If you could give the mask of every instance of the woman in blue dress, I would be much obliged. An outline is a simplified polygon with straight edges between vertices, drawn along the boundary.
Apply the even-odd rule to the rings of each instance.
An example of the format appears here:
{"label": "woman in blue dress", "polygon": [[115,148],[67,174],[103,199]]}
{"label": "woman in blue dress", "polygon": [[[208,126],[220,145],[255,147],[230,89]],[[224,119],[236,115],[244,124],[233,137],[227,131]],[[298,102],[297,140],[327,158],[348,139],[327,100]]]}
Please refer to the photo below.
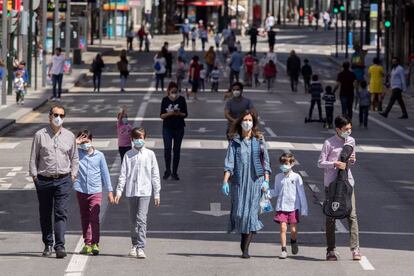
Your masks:
{"label": "woman in blue dress", "polygon": [[[268,152],[262,135],[258,128],[258,120],[255,114],[248,110],[234,123],[230,132],[230,140],[225,160],[224,175],[222,190],[227,197],[230,193],[231,199],[231,207],[229,232],[236,231],[241,234],[241,242],[242,258],[249,258],[248,248],[253,235],[264,226],[259,219],[259,203],[261,196],[261,192],[267,190],[269,186],[269,178],[271,171]],[[230,179],[231,187],[228,184]]]}

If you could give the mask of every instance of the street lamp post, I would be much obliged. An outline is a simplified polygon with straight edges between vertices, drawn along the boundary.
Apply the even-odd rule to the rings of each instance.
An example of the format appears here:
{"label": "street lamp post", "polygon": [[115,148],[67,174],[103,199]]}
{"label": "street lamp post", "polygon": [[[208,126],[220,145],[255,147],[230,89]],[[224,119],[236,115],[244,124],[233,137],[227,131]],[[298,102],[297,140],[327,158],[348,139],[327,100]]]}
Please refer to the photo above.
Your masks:
{"label": "street lamp post", "polygon": [[350,0],[346,0],[346,5],[345,10],[346,8],[345,15],[346,31],[345,30],[346,34],[345,41],[346,39],[345,48],[345,58],[348,58],[349,54],[349,48],[348,50],[349,40],[349,35],[350,31],[349,26],[349,12]]}
{"label": "street lamp post", "polygon": [[381,26],[382,16],[382,0],[378,0],[378,8],[377,25],[377,41],[376,52],[376,56],[379,60],[380,56],[380,45],[382,34]]}
{"label": "street lamp post", "polygon": [[278,0],[278,11],[277,24],[280,25],[281,25],[281,1],[283,0]]}
{"label": "street lamp post", "polygon": [[[3,0],[2,13],[2,58],[3,62],[5,62],[7,58],[8,50],[8,31],[7,33],[8,28],[7,19],[7,5],[6,5],[4,0]],[[7,85],[6,87],[7,80],[7,74],[8,70],[4,70],[5,73],[3,73],[2,81],[1,94],[1,104],[6,106],[7,102]]]}

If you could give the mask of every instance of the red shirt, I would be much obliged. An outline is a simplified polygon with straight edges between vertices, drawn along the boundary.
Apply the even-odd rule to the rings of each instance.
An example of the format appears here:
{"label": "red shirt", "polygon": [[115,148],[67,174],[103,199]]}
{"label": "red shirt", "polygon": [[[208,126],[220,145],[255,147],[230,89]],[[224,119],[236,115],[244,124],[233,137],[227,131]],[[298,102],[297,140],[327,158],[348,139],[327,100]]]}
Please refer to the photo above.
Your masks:
{"label": "red shirt", "polygon": [[246,56],[244,60],[245,65],[248,72],[252,72],[253,70],[254,61],[253,57],[249,56]]}
{"label": "red shirt", "polygon": [[[195,80],[201,79],[200,78],[200,74],[201,68],[199,63],[197,62],[193,62],[190,66],[190,78],[194,79]],[[191,74],[193,69],[194,72],[192,76]]]}
{"label": "red shirt", "polygon": [[270,65],[269,63],[265,65],[263,74],[264,74],[265,77],[276,77],[277,70],[275,65]]}

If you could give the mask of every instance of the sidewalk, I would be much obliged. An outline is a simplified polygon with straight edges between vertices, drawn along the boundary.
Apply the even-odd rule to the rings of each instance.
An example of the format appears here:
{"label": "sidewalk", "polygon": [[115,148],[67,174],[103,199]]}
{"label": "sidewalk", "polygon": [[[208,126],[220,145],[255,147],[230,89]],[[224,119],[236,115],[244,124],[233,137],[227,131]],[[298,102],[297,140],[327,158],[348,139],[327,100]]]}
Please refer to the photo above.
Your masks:
{"label": "sidewalk", "polygon": [[[9,95],[7,97],[7,105],[0,106],[0,131],[2,131],[31,112],[37,109],[46,103],[52,95],[52,89],[51,85],[47,84],[46,87],[41,87],[42,79],[41,65],[38,65],[38,75],[37,80],[38,86],[38,90],[34,92],[34,78],[32,81],[32,87],[28,89],[28,92],[25,98],[25,105],[17,105],[15,99],[15,94]],[[89,45],[87,50],[82,53],[82,65],[72,65],[72,72],[67,75],[65,74],[63,78],[62,93],[65,93],[72,88],[87,74],[89,66],[96,54],[96,53],[100,52],[104,54],[113,50],[118,50],[124,44],[124,40],[106,40],[108,39],[102,41],[102,46],[99,46],[99,41],[95,40],[96,45]],[[32,76],[34,76],[34,68],[33,70]]]}

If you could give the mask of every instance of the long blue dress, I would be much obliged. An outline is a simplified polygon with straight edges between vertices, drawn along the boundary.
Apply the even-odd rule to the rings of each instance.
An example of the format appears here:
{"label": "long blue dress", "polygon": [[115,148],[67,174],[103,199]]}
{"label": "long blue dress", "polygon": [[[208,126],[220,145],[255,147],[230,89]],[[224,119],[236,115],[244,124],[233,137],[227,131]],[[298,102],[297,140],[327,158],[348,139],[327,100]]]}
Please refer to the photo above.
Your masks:
{"label": "long blue dress", "polygon": [[[251,142],[254,138],[248,139],[249,138],[242,139],[236,136],[229,144],[225,161],[225,166],[224,170],[231,174],[231,187],[230,191],[231,199],[231,207],[230,220],[228,232],[238,231],[238,233],[247,234],[251,232],[257,231],[263,228],[263,224],[259,219],[259,203],[261,196],[261,185],[264,179],[263,176],[258,177],[254,165],[254,158],[260,158],[260,156],[253,156],[253,144],[259,144]],[[257,150],[254,152],[263,152],[263,170],[270,174],[271,172],[268,154],[264,141],[260,145],[264,145],[262,150]],[[240,147],[234,145],[236,142]]]}

